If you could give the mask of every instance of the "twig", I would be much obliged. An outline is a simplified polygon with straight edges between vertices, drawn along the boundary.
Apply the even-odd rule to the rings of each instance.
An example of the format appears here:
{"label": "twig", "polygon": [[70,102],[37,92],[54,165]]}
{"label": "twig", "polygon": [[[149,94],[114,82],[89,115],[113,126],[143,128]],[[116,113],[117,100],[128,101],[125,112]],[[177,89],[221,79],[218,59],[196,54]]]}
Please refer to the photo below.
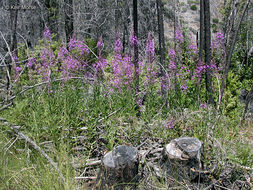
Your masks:
{"label": "twig", "polygon": [[122,108],[119,109],[111,113],[107,116],[98,120],[97,122],[100,123],[107,118],[107,119],[121,110]]}
{"label": "twig", "polygon": [[8,104],[3,106],[3,107],[0,108],[0,112],[1,111],[11,106],[12,104],[12,102]]}
{"label": "twig", "polygon": [[75,177],[76,180],[83,180],[81,179],[90,180],[94,180],[98,178],[95,176],[84,176],[82,177]]}
{"label": "twig", "polygon": [[86,166],[93,166],[101,164],[101,160],[94,160],[96,161],[89,162],[84,165]]}

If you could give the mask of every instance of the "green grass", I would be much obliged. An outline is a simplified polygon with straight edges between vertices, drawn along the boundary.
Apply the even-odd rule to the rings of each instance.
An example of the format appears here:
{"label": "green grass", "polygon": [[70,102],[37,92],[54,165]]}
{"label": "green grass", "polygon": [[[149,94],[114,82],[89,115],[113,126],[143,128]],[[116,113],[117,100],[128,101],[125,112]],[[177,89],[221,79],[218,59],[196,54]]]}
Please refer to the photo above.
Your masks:
{"label": "green grass", "polygon": [[[57,93],[52,93],[44,86],[42,93],[34,89],[17,98],[13,107],[1,112],[1,117],[5,118],[8,122],[22,126],[21,131],[32,139],[44,149],[48,150],[49,155],[59,166],[60,170],[67,182],[62,181],[57,172],[52,168],[44,157],[27,144],[24,140],[16,139],[8,125],[1,124],[0,135],[0,147],[1,151],[0,158],[1,163],[0,176],[0,189],[75,189],[79,185],[74,177],[80,175],[85,170],[82,166],[86,159],[102,156],[104,152],[112,150],[116,146],[122,144],[131,144],[136,147],[148,138],[152,140],[162,139],[163,146],[175,138],[182,136],[192,136],[200,139],[203,143],[203,161],[206,165],[211,167],[211,160],[225,160],[245,166],[252,167],[252,151],[248,143],[240,141],[242,137],[240,133],[242,128],[239,124],[241,114],[236,114],[232,116],[216,113],[212,107],[202,110],[197,106],[192,105],[191,108],[178,108],[172,98],[170,102],[171,107],[160,109],[163,103],[160,97],[151,91],[146,99],[145,108],[138,119],[136,115],[134,99],[129,90],[125,90],[121,93],[107,94],[108,90],[102,85],[98,85],[93,88],[82,81],[70,81],[66,83],[56,82],[49,87]],[[174,120],[175,128],[169,129],[165,128],[170,120]],[[83,146],[84,150],[78,152],[73,149],[78,146]],[[81,165],[80,169],[73,167],[73,160]],[[50,147],[46,148],[42,143],[50,141]],[[82,136],[86,140],[80,141],[74,137]],[[159,187],[165,186],[161,182],[157,183]],[[240,107],[237,111],[239,113],[244,108]],[[252,130],[250,123],[246,128]],[[85,131],[80,129],[86,127]]]}

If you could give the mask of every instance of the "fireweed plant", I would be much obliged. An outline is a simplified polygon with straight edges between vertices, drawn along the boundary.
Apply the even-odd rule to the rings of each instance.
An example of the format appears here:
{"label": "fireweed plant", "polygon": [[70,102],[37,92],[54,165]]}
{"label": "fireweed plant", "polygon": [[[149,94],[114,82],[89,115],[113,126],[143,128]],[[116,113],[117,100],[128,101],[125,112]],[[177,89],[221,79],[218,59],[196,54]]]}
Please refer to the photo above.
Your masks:
{"label": "fireweed plant", "polygon": [[[123,53],[123,46],[119,34],[116,34],[114,53],[112,58],[106,58],[103,54],[104,45],[102,35],[98,40],[95,48],[96,60],[89,60],[89,55],[93,53],[84,40],[78,40],[73,36],[67,45],[59,42],[55,43],[48,28],[46,26],[43,36],[43,41],[42,46],[31,53],[25,65],[16,66],[14,74],[17,75],[24,69],[27,71],[20,77],[28,77],[30,82],[48,82],[49,92],[55,92],[50,85],[53,80],[59,78],[63,78],[66,83],[73,77],[80,77],[84,79],[93,79],[93,84],[99,85],[103,83],[105,96],[116,94],[118,96],[127,95],[134,105],[134,93],[133,86],[134,76],[133,53],[133,47],[130,54]],[[165,75],[163,79],[159,73],[159,66],[157,63],[158,58],[155,53],[155,44],[151,34],[148,34],[146,42],[145,59],[139,61],[139,71],[136,72],[140,77],[140,93],[145,94],[146,104],[147,108],[152,109],[154,113],[158,111],[160,106],[163,105],[161,94],[162,88],[167,92],[169,101],[169,108],[181,106],[186,107],[204,105],[207,100],[205,98],[205,72],[209,66],[211,69],[211,74],[213,78],[212,88],[215,100],[219,100],[222,69],[222,60],[225,56],[224,43],[224,37],[222,33],[217,33],[212,43],[212,60],[210,66],[203,62],[199,61],[197,44],[188,38],[179,26],[176,31],[175,40],[177,49],[175,51],[174,46],[168,47],[168,56],[164,67]],[[139,43],[137,37],[132,34],[130,38],[131,47]],[[177,98],[174,86],[174,74],[176,76],[178,87]],[[140,95],[137,103],[141,106],[143,105],[144,95]]]}

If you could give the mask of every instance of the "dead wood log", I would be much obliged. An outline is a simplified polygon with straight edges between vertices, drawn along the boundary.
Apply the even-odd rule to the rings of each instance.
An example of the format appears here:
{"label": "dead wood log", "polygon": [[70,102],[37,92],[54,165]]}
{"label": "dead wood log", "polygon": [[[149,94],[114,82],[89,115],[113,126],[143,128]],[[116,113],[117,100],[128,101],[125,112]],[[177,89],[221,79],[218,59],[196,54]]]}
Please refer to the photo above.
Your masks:
{"label": "dead wood log", "polygon": [[194,171],[201,169],[200,159],[201,149],[202,144],[198,139],[190,137],[181,137],[183,138],[178,138],[173,140],[168,144],[166,146],[163,151],[162,160],[161,165],[165,172],[165,176],[169,176],[174,178],[178,180],[179,181],[187,180],[189,181],[194,180],[197,176],[198,178],[199,173]]}
{"label": "dead wood log", "polygon": [[135,182],[137,174],[138,174],[138,167],[139,161],[138,154],[136,148],[129,146],[124,145],[120,145],[115,148],[111,151],[106,154],[105,155],[102,160],[102,166],[101,171],[102,173],[100,181],[99,189],[122,189],[127,185],[131,185],[129,184]]}

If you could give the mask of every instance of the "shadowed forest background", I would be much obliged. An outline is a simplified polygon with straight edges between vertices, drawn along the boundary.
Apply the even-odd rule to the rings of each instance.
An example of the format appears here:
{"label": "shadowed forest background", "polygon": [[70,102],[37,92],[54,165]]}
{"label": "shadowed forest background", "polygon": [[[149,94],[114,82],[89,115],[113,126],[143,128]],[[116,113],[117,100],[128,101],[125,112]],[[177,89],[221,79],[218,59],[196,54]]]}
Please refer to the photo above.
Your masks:
{"label": "shadowed forest background", "polygon": [[[122,189],[116,183],[105,187],[101,179],[101,161],[105,155],[119,145],[133,146],[138,150],[139,160],[138,176],[132,181],[127,181],[125,189],[250,189],[253,185],[253,35],[253,2],[248,0],[119,0],[0,0],[0,166],[0,189]],[[174,176],[168,176],[162,172],[161,164],[164,146],[176,138],[189,136],[199,139],[202,144],[200,163],[201,167],[197,169],[191,168],[198,176],[191,180],[180,180]]]}

